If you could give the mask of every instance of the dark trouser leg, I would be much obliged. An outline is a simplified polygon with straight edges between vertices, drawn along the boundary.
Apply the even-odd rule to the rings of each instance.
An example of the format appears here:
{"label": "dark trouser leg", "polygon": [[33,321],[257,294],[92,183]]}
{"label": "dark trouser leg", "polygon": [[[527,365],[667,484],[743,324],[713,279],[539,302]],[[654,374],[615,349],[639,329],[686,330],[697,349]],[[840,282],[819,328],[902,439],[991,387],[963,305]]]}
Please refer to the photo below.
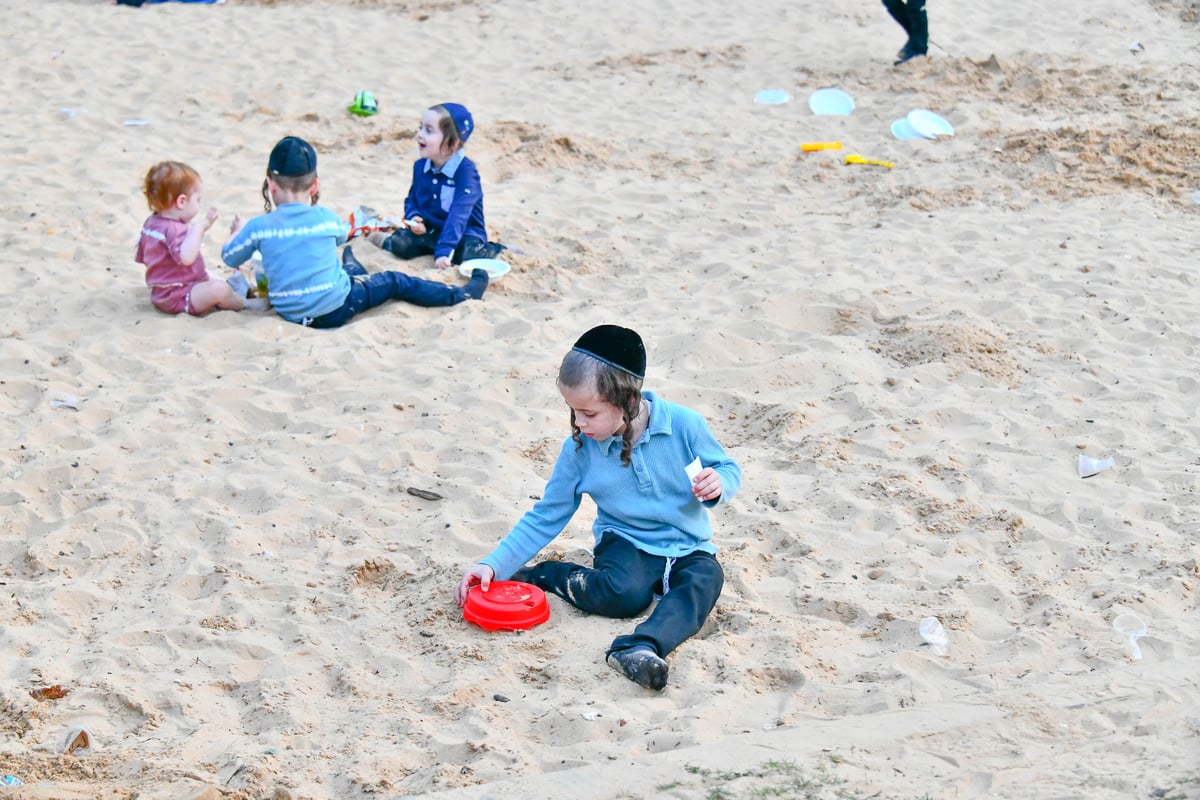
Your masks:
{"label": "dark trouser leg", "polygon": [[[644,554],[622,538],[610,533],[604,535],[594,554],[595,567],[591,569],[570,562],[547,561],[519,571],[512,579],[529,582],[562,598],[583,611],[614,618],[629,618],[637,615],[649,605],[655,591],[660,590],[666,558]],[[670,577],[670,587],[649,617],[635,628],[634,633],[614,639],[608,653],[645,645],[663,658],[699,631],[720,595],[724,581],[723,572],[715,557],[708,553],[696,552],[675,561]]]}
{"label": "dark trouser leg", "polygon": [[382,243],[382,249],[386,250],[403,259],[411,259],[419,256],[432,254],[437,241],[437,236],[433,233],[427,233],[421,236],[417,236],[407,229],[400,229],[390,236]]}
{"label": "dark trouser leg", "polygon": [[498,243],[487,242],[473,236],[465,236],[452,255],[452,263],[459,264],[465,261],[476,259],[488,259],[495,258],[507,247]]}
{"label": "dark trouser leg", "polygon": [[458,304],[469,297],[464,289],[405,275],[398,272],[389,271],[367,275],[353,275],[350,292],[341,308],[312,320],[311,328],[335,328],[345,324],[355,315],[391,300],[402,300],[425,307],[448,306]]}
{"label": "dark trouser leg", "polygon": [[662,577],[666,559],[642,553],[626,540],[612,533],[605,533],[594,551],[594,568],[589,568],[569,562],[546,561],[514,573],[513,579],[531,583],[562,598],[585,612],[615,618],[634,617],[649,605]]}
{"label": "dark trouser leg", "polygon": [[310,327],[326,329],[340,327],[349,321],[358,311],[362,310],[365,296],[365,290],[360,282],[352,279],[350,292],[343,304],[340,308],[321,316],[315,318],[310,322]]}
{"label": "dark trouser leg", "polygon": [[928,28],[927,17],[925,8],[926,0],[909,0],[907,4],[907,11],[909,39],[907,47],[911,53],[923,55],[927,53],[928,47]]}
{"label": "dark trouser leg", "polygon": [[389,300],[401,300],[424,307],[452,306],[468,298],[466,292],[460,287],[453,287],[440,282],[417,278],[393,270],[373,274],[356,282],[366,289],[366,302],[362,310],[373,308]]}
{"label": "dark trouser leg", "polygon": [[883,0],[883,4],[889,13],[893,18],[905,31],[911,37],[911,31],[909,19],[906,6],[904,0]]}
{"label": "dark trouser leg", "polygon": [[432,307],[454,305],[466,299],[467,293],[464,289],[391,271],[369,274],[352,253],[348,245],[343,252],[343,268],[355,282],[367,289],[362,307],[357,309],[355,313],[377,306],[389,300],[401,300],[425,307]]}
{"label": "dark trouser leg", "polygon": [[669,579],[669,589],[646,620],[637,626],[632,634],[615,638],[608,653],[649,645],[660,657],[665,657],[681,644],[700,630],[720,595],[724,580],[722,569],[714,556],[704,552],[696,552],[675,560]]}

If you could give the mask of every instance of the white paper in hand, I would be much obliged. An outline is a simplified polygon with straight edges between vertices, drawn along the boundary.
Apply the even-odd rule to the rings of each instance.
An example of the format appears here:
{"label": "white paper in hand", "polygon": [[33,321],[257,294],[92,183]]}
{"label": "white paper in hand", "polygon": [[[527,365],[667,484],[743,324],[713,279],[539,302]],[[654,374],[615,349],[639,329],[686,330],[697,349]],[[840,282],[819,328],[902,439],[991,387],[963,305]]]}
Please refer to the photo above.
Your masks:
{"label": "white paper in hand", "polygon": [[686,472],[689,484],[693,483],[696,477],[702,471],[702,465],[700,460],[697,456],[692,462],[685,466],[685,472]]}

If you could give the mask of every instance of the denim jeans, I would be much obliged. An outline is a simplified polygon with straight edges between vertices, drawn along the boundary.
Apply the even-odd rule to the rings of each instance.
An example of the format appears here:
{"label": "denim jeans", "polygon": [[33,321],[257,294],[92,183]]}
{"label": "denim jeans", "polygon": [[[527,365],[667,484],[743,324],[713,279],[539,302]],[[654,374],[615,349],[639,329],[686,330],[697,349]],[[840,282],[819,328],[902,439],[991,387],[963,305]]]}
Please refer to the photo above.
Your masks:
{"label": "denim jeans", "polygon": [[[406,229],[400,229],[384,240],[382,247],[401,259],[410,259],[425,255],[433,255],[440,234],[436,231],[428,231],[419,237]],[[505,249],[504,245],[484,241],[474,236],[464,236],[451,256],[452,264],[458,264],[466,260],[495,258]]]}
{"label": "denim jeans", "polygon": [[347,247],[343,254],[343,269],[351,278],[351,289],[344,303],[340,308],[311,320],[308,324],[315,328],[334,328],[342,326],[357,314],[380,305],[390,300],[402,300],[421,306],[429,307],[454,305],[468,298],[463,288],[409,276],[399,272],[389,271],[371,274],[366,271]]}
{"label": "denim jeans", "polygon": [[[569,562],[547,561],[519,570],[512,579],[531,583],[562,598],[585,612],[615,618],[631,618],[642,612],[653,602],[655,594],[663,591],[663,580],[669,559],[644,553],[625,539],[612,533],[605,533],[593,552],[593,569]],[[648,618],[635,627],[633,633],[617,637],[606,652],[610,653],[648,645],[659,657],[665,657],[683,642],[698,632],[718,599],[724,583],[723,571],[713,554],[697,551],[672,561],[668,578],[669,586]]]}

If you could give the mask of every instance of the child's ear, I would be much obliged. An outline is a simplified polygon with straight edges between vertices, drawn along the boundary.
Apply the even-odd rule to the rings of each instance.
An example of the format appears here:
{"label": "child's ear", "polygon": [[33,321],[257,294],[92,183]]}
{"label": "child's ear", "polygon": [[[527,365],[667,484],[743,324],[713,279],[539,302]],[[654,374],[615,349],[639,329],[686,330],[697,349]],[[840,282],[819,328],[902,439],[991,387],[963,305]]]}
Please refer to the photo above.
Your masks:
{"label": "child's ear", "polygon": [[314,177],[312,185],[309,190],[310,196],[314,196],[319,194],[319,178],[315,176]]}
{"label": "child's ear", "polygon": [[185,192],[185,194],[181,194],[176,197],[173,203],[174,207],[180,210],[184,209],[187,204],[188,200],[188,196]]}

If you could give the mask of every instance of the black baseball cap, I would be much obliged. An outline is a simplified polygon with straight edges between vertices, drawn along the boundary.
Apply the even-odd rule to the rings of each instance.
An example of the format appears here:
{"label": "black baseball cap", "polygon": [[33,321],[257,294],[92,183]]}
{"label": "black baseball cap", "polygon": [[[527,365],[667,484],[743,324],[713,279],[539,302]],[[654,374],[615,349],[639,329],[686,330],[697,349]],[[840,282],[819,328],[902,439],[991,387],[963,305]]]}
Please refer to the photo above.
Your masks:
{"label": "black baseball cap", "polygon": [[317,167],[317,158],[314,148],[304,140],[294,136],[287,136],[280,140],[273,149],[269,157],[268,170],[270,174],[281,176],[302,176],[315,172]]}

